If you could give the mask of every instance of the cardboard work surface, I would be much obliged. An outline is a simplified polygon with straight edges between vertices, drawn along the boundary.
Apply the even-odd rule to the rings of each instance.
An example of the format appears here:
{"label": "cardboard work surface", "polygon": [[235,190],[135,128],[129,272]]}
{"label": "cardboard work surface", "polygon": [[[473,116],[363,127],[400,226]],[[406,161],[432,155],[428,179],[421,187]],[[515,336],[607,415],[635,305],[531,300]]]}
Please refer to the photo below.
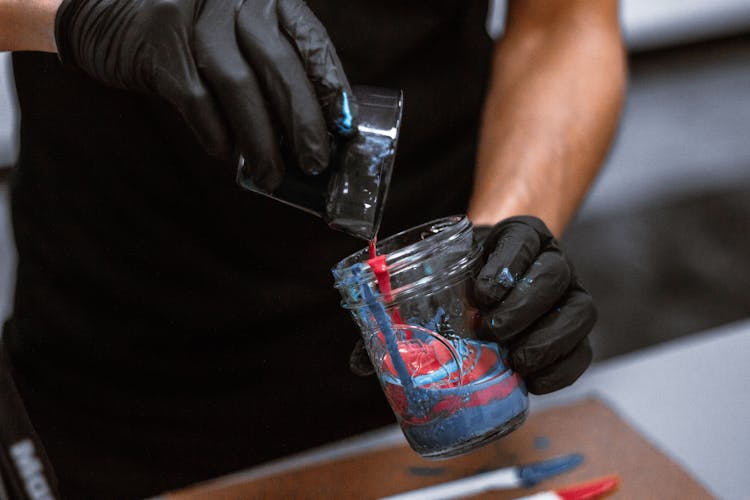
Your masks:
{"label": "cardboard work surface", "polygon": [[620,475],[620,488],[607,498],[618,499],[711,499],[711,495],[685,471],[651,444],[599,400],[589,399],[575,404],[553,408],[532,415],[522,427],[508,436],[461,457],[438,461],[428,461],[421,458],[406,445],[383,448],[243,482],[218,481],[215,485],[208,483],[165,495],[169,500],[278,498],[283,499],[311,498],[332,499],[370,499],[446,482],[494,469],[524,464],[571,453],[582,453],[584,462],[573,470],[545,480],[535,487],[489,492],[466,498],[481,499],[512,499],[535,492],[562,487],[612,474]]}

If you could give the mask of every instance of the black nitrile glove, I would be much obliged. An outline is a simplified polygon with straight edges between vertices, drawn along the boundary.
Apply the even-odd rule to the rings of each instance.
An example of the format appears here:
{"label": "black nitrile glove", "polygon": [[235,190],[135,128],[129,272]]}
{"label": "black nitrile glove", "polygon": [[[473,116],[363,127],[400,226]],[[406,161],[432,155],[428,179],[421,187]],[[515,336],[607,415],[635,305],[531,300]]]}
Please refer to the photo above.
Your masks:
{"label": "black nitrile glove", "polygon": [[[579,282],[574,269],[550,231],[540,219],[532,216],[519,216],[506,219],[494,226],[477,226],[473,229],[475,243],[483,245],[483,263],[475,281],[475,298],[482,312],[481,335],[509,347],[511,366],[523,377],[530,392],[540,394],[555,391],[573,383],[591,363],[592,354],[588,339],[597,317],[592,298]],[[349,362],[351,371],[360,377],[375,373],[363,342],[359,338],[351,354]]]}
{"label": "black nitrile glove", "polygon": [[594,325],[597,315],[591,296],[581,286],[572,265],[547,227],[540,219],[532,216],[519,216],[505,219],[493,227],[474,227],[475,241],[482,242],[484,263],[476,279],[475,294],[482,311],[483,329],[493,339],[509,347],[511,367],[523,377],[530,392],[540,394],[551,392],[572,384],[591,363],[592,353],[587,337]]}
{"label": "black nitrile glove", "polygon": [[279,144],[281,135],[289,146],[293,158],[306,173],[315,174],[327,166],[330,154],[329,130],[346,136],[355,130],[353,119],[356,112],[350,87],[326,30],[302,0],[64,0],[57,13],[55,34],[61,60],[67,65],[79,68],[97,80],[118,88],[155,94],[171,103],[182,116],[209,153],[227,158],[236,146],[246,159],[243,173],[257,186],[270,191],[280,184],[284,171]]}
{"label": "black nitrile glove", "polygon": [[359,338],[356,342],[350,356],[349,363],[350,369],[353,374],[364,377],[372,375],[376,372],[375,371],[366,349],[363,339]]}

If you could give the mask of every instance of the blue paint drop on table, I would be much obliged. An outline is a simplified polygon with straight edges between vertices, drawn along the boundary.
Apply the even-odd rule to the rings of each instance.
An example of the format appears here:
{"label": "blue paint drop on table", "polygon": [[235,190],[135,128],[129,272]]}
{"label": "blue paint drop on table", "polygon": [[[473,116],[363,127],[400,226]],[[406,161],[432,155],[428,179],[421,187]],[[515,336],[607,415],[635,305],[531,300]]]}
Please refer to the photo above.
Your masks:
{"label": "blue paint drop on table", "polygon": [[418,476],[439,476],[445,474],[445,468],[441,467],[412,466],[408,468],[410,474]]}
{"label": "blue paint drop on table", "polygon": [[544,450],[550,447],[550,441],[548,437],[544,436],[536,436],[533,443],[534,449],[539,450]]}

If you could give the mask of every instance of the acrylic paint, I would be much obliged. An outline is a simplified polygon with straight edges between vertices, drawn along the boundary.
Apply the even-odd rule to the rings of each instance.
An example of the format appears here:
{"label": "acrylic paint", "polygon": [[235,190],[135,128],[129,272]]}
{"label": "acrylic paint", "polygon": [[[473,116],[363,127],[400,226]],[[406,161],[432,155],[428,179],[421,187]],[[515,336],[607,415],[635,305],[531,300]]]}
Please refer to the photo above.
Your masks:
{"label": "acrylic paint", "polygon": [[336,120],[336,124],[339,132],[343,134],[350,134],[352,130],[353,120],[350,108],[348,96],[347,92],[343,91],[341,96],[342,102],[342,115]]}
{"label": "acrylic paint", "polygon": [[[392,303],[392,298],[391,279],[387,264],[387,255],[378,255],[377,252],[377,236],[370,240],[368,246],[370,258],[367,262],[375,275],[381,293],[387,303]],[[396,307],[391,314],[392,321],[396,324],[402,324],[403,322]]]}
{"label": "acrylic paint", "polygon": [[[432,351],[426,349],[421,341],[403,341],[398,343],[398,353],[409,370],[413,383],[402,385],[398,368],[392,365],[390,351],[385,362],[382,378],[384,389],[393,409],[400,418],[402,430],[414,450],[426,457],[458,455],[482,441],[489,440],[498,434],[506,432],[506,428],[497,429],[498,422],[508,422],[508,426],[516,426],[515,417],[524,414],[527,403],[526,394],[519,386],[518,375],[508,370],[496,345],[472,340],[462,340],[458,349],[462,367],[460,380],[454,362],[447,349],[435,341]],[[431,363],[416,359],[424,357],[425,352],[437,354]]]}
{"label": "acrylic paint", "polygon": [[[472,243],[471,225],[465,217],[449,217],[418,226],[378,244],[373,238],[367,250],[359,252],[342,261],[333,271],[346,308],[350,310],[361,331],[384,392],[412,448],[426,458],[446,458],[464,453],[512,431],[523,423],[529,405],[524,382],[507,366],[507,353],[496,344],[475,338],[476,307],[471,301],[470,291],[481,253]],[[413,241],[407,245],[399,245],[404,241]]]}
{"label": "acrylic paint", "polygon": [[[401,340],[396,334],[397,325],[404,325],[396,307],[388,315],[383,304],[370,300],[371,311],[377,323],[387,351],[381,371],[381,380],[386,395],[400,422],[404,434],[415,451],[426,457],[446,457],[460,454],[521,424],[515,418],[523,420],[527,403],[526,392],[519,384],[518,376],[507,367],[497,344],[468,339],[452,340],[453,350],[434,338],[419,336],[415,327],[405,332]],[[385,305],[393,302],[386,256],[377,256],[374,241],[370,245],[370,259],[368,263],[376,277]],[[362,293],[366,296],[373,294],[365,284]],[[508,422],[508,427],[497,428],[498,422]]]}

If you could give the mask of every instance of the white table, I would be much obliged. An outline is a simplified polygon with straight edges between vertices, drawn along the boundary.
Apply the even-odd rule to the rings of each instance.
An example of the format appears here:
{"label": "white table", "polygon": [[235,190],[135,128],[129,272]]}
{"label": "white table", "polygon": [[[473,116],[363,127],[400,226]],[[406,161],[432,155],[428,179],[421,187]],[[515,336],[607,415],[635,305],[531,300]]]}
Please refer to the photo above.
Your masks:
{"label": "white table", "polygon": [[678,462],[710,491],[722,499],[748,499],[750,494],[750,320],[745,320],[607,361],[594,366],[573,386],[546,397],[534,397],[531,404],[536,409],[569,402],[594,394],[603,400],[649,440]]}

